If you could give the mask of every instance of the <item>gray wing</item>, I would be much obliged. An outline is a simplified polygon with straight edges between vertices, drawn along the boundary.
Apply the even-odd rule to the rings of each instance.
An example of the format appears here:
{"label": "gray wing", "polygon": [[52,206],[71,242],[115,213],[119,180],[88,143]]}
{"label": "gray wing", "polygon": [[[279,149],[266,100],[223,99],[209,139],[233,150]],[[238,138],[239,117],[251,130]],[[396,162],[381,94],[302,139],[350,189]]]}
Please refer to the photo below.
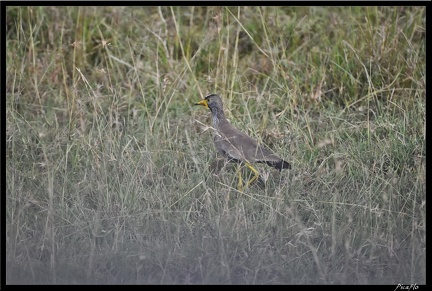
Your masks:
{"label": "gray wing", "polygon": [[214,142],[217,149],[221,155],[228,159],[245,160],[252,163],[255,162],[278,162],[282,160],[279,157],[269,150],[258,144],[254,139],[242,132],[236,129],[230,123],[225,123],[223,126],[223,132],[217,132],[214,137]]}

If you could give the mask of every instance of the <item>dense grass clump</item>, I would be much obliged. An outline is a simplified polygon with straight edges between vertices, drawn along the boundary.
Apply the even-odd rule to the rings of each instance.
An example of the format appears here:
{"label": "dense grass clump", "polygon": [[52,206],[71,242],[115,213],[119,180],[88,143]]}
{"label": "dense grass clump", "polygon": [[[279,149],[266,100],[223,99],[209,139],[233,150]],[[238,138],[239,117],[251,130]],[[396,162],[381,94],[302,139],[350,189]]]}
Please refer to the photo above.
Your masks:
{"label": "dense grass clump", "polygon": [[[425,104],[426,76],[426,7],[6,7],[6,209],[6,284],[409,284],[426,282]],[[227,116],[234,125],[266,145],[293,165],[293,170],[280,172],[258,164],[261,180],[239,194],[234,168],[219,160],[212,142],[210,112],[192,105],[208,93],[222,95]],[[244,168],[244,177],[251,173]]]}

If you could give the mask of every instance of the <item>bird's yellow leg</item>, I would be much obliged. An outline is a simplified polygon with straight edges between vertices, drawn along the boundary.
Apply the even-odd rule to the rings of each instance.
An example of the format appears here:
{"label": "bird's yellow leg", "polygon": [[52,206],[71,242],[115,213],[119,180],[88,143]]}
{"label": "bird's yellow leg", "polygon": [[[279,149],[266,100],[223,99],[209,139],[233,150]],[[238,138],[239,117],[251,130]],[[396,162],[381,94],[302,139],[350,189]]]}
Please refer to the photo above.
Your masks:
{"label": "bird's yellow leg", "polygon": [[241,165],[239,164],[237,164],[238,181],[238,189],[239,191],[243,191],[243,185],[241,173]]}
{"label": "bird's yellow leg", "polygon": [[245,161],[246,166],[253,171],[254,175],[255,176],[251,178],[241,191],[245,189],[246,188],[259,177],[259,172],[250,164],[246,162]]}

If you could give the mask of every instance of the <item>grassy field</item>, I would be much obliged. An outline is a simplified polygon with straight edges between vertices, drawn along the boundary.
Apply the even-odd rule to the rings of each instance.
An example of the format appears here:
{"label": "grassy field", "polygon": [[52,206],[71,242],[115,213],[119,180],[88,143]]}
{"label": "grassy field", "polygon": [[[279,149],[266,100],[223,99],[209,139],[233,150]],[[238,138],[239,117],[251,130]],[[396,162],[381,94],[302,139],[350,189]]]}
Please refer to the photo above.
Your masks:
{"label": "grassy field", "polygon": [[[421,7],[8,7],[6,13],[6,284],[422,284],[426,283],[425,103],[426,99],[426,9]],[[235,168],[222,162],[213,147],[210,111],[192,104],[209,93],[222,95],[230,122],[270,148],[293,165],[293,169],[280,172],[263,164],[256,165],[261,174],[260,180],[241,193],[236,190]],[[242,174],[245,178],[252,173],[245,167]]]}

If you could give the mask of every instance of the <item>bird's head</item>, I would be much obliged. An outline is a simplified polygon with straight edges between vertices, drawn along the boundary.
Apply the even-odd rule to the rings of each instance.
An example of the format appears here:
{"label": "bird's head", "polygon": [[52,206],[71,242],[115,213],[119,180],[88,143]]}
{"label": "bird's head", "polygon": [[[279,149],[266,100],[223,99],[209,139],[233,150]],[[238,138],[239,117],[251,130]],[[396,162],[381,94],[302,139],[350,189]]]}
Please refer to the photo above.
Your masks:
{"label": "bird's head", "polygon": [[200,105],[204,106],[212,111],[215,109],[218,111],[222,111],[223,106],[222,102],[221,97],[215,94],[209,94],[202,100],[194,104],[195,105]]}

